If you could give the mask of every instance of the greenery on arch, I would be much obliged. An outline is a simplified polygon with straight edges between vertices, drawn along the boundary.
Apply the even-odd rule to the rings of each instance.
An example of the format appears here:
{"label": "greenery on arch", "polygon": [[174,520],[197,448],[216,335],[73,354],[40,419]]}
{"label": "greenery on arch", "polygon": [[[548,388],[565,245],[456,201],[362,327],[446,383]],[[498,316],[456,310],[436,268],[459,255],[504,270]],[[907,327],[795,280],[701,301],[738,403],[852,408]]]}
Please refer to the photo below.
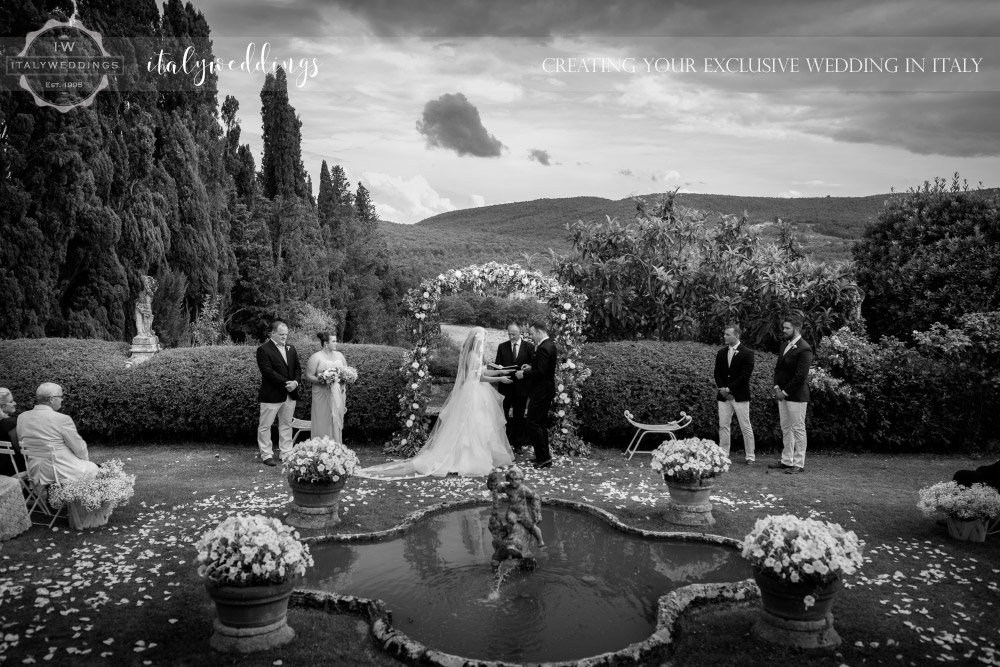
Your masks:
{"label": "greenery on arch", "polygon": [[440,333],[438,306],[441,298],[462,290],[469,290],[484,296],[488,291],[523,292],[549,302],[549,335],[554,341],[560,354],[556,370],[556,394],[550,415],[549,442],[554,454],[586,455],[590,450],[577,433],[576,411],[579,404],[581,384],[589,377],[590,371],[580,360],[580,349],[585,340],[582,327],[587,317],[586,296],[553,278],[517,265],[489,263],[452,270],[421,283],[420,287],[410,290],[403,301],[405,325],[416,339],[413,350],[407,353],[401,372],[405,374],[404,390],[399,399],[400,408],[398,415],[400,427],[386,447],[386,452],[393,455],[410,457],[421,448],[429,435],[430,419],[426,414],[431,383],[428,361],[434,342]]}

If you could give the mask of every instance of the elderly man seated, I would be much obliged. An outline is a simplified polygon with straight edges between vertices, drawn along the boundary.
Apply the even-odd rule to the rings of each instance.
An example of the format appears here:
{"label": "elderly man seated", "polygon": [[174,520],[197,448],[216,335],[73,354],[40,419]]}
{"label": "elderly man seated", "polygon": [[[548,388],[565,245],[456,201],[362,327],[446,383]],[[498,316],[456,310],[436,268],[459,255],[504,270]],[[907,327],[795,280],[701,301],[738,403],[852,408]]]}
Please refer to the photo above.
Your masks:
{"label": "elderly man seated", "polygon": [[36,390],[36,404],[32,410],[21,413],[17,421],[17,432],[22,452],[26,457],[29,476],[37,484],[48,486],[58,481],[68,481],[99,470],[97,465],[89,461],[87,445],[78,433],[72,418],[58,412],[63,403],[64,395],[62,388],[55,383],[44,383]]}

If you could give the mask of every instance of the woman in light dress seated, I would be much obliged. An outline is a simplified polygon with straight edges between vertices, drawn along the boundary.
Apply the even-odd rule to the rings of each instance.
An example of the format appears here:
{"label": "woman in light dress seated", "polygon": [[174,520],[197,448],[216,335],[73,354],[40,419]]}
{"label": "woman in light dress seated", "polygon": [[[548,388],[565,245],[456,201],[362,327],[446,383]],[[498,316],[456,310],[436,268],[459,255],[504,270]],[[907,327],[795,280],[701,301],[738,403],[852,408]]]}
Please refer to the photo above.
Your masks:
{"label": "woman in light dress seated", "polygon": [[79,435],[72,418],[59,412],[64,402],[64,393],[59,384],[44,383],[36,390],[36,404],[32,410],[21,413],[17,421],[17,432],[23,454],[26,460],[29,477],[37,485],[44,486],[76,479],[90,473],[97,474],[98,466],[89,460],[89,454],[86,442]]}
{"label": "woman in light dress seated", "polygon": [[423,475],[444,476],[454,473],[465,476],[486,476],[495,467],[508,465],[513,462],[514,456],[506,435],[506,423],[501,406],[502,397],[491,387],[491,383],[512,383],[508,371],[496,371],[486,368],[483,362],[485,343],[485,328],[477,327],[470,331],[462,346],[455,385],[444,405],[424,447],[412,459],[362,469],[361,475],[369,477],[394,477]]}
{"label": "woman in light dress seated", "polygon": [[342,442],[342,432],[346,407],[346,384],[324,385],[319,378],[319,373],[332,368],[347,366],[344,355],[336,349],[337,339],[335,334],[322,332],[317,335],[322,347],[308,359],[304,376],[312,384],[311,437],[327,436],[338,442]]}

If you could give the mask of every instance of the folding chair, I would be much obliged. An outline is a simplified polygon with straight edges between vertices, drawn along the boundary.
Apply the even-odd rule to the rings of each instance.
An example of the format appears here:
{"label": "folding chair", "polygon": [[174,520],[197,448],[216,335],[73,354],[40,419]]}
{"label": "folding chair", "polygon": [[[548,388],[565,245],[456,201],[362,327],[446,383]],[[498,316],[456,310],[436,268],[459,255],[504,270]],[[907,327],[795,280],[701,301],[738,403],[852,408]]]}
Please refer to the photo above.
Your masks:
{"label": "folding chair", "polygon": [[[27,483],[22,482],[28,493],[29,513],[32,517],[32,525],[43,525],[51,529],[59,517],[68,518],[68,509],[66,503],[57,510],[52,508],[47,501],[49,486],[39,484],[30,478],[27,472],[23,472]],[[58,473],[50,454],[49,458],[57,484],[60,484]],[[41,514],[44,518],[37,522],[33,517],[36,513]],[[30,458],[40,458],[24,453],[26,461]]]}
{"label": "folding chair", "polygon": [[0,457],[5,456],[10,458],[12,468],[15,472],[14,476],[18,481],[26,498],[26,502],[30,507],[34,502],[35,498],[35,494],[28,477],[27,471],[20,470],[17,461],[16,453],[11,442],[7,441],[0,441]]}
{"label": "folding chair", "polygon": [[628,422],[637,430],[631,441],[624,452],[629,460],[637,453],[646,454],[651,454],[653,451],[639,451],[638,447],[643,438],[647,435],[652,434],[666,434],[672,439],[676,440],[675,432],[688,426],[692,422],[692,417],[683,412],[678,420],[664,424],[655,425],[636,422],[632,414],[626,409],[624,415]]}
{"label": "folding chair", "polygon": [[291,425],[293,432],[293,436],[292,445],[294,446],[299,437],[305,432],[311,432],[311,420],[305,420],[293,418]]}

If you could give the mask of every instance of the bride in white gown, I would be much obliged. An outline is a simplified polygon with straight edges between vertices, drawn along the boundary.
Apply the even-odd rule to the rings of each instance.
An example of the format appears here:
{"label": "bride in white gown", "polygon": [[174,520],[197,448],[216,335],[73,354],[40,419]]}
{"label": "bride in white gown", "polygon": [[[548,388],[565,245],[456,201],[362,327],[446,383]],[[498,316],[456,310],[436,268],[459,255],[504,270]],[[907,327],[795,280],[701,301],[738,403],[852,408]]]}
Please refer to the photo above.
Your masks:
{"label": "bride in white gown", "polygon": [[361,470],[359,475],[367,477],[392,477],[426,475],[443,476],[453,473],[465,476],[486,476],[495,467],[508,465],[514,461],[513,452],[508,442],[499,394],[491,387],[490,383],[511,383],[507,371],[496,371],[486,368],[483,362],[485,343],[485,329],[477,327],[470,331],[462,346],[455,385],[444,405],[424,447],[412,459],[369,467]]}

